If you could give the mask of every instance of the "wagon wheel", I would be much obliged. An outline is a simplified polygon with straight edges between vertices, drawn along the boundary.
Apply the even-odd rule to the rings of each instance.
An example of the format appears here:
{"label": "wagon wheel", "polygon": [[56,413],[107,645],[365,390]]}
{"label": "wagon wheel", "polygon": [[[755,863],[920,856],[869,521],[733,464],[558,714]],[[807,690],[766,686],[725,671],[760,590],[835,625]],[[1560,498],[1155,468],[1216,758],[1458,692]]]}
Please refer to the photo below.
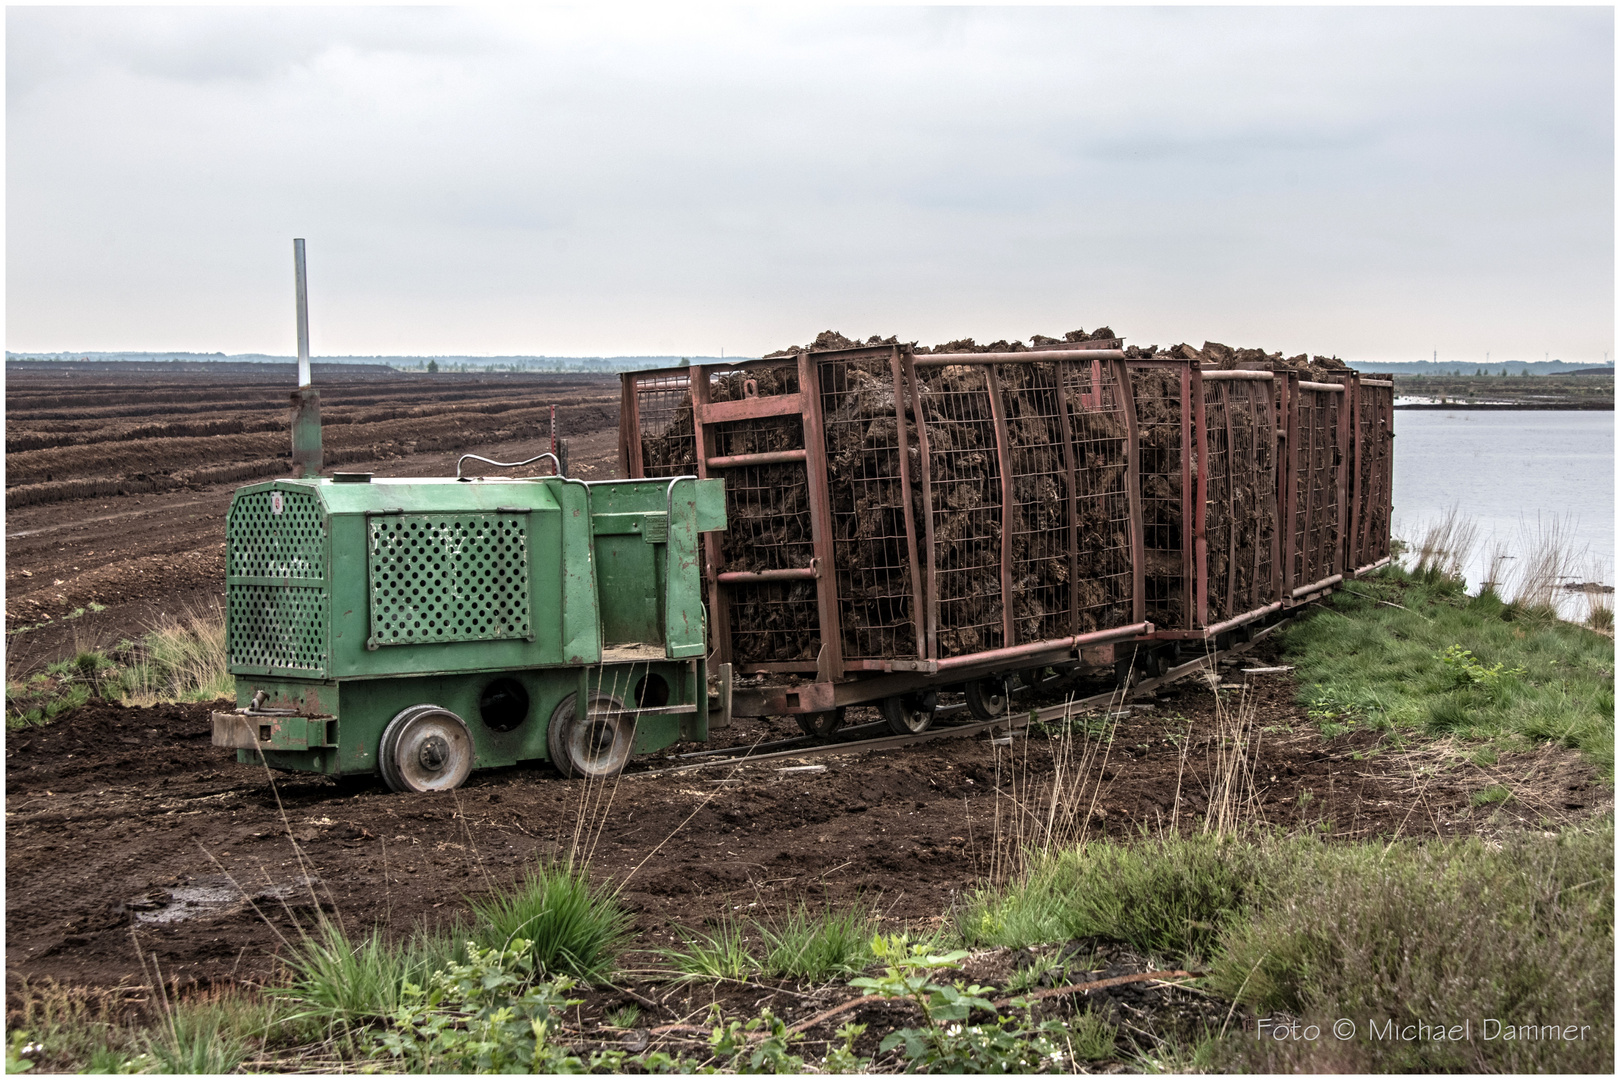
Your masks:
{"label": "wagon wheel", "polygon": [[588,716],[582,718],[577,715],[577,693],[564,699],[553,712],[547,733],[547,743],[553,765],[566,777],[601,778],[614,776],[621,772],[633,754],[634,720],[623,715],[623,704],[618,698],[596,693],[591,696]]}
{"label": "wagon wheel", "polygon": [[930,690],[884,698],[881,703],[881,712],[891,731],[898,735],[919,733],[927,729],[933,721],[937,702],[937,692]]}
{"label": "wagon wheel", "polygon": [[972,716],[979,721],[991,721],[999,718],[1006,713],[1009,702],[1008,688],[1004,679],[998,677],[976,680],[964,685],[964,695],[967,707]]}
{"label": "wagon wheel", "polygon": [[426,792],[451,790],[463,784],[473,769],[475,752],[472,738],[465,723],[453,713],[436,705],[422,704],[402,710],[386,727],[379,744],[378,755],[379,767],[386,785],[395,792]]}
{"label": "wagon wheel", "polygon": [[845,724],[846,712],[844,706],[834,710],[814,713],[795,714],[795,719],[802,732],[809,737],[829,738],[838,732]]}

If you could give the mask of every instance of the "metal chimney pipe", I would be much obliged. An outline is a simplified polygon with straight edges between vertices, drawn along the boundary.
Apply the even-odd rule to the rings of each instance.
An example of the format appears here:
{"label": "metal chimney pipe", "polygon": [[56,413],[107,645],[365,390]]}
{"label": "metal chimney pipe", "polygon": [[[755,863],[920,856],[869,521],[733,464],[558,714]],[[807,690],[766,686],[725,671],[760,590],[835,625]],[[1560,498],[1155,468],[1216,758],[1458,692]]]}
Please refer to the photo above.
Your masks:
{"label": "metal chimney pipe", "polygon": [[294,240],[298,367],[298,387],[291,396],[292,410],[292,461],[296,475],[305,478],[319,477],[323,462],[319,392],[313,388],[308,339],[307,294],[304,239],[298,238]]}
{"label": "metal chimney pipe", "polygon": [[308,336],[307,287],[305,256],[305,241],[301,238],[294,238],[297,343],[298,355],[298,387],[309,387],[312,381],[311,377]]}

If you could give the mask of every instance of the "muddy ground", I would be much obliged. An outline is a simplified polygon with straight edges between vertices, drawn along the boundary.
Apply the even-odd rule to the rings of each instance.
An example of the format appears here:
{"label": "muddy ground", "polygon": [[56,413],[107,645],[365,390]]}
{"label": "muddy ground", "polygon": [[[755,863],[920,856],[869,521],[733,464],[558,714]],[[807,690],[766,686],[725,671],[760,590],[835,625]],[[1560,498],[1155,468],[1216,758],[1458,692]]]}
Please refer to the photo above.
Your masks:
{"label": "muddy ground", "polygon": [[[353,927],[381,923],[399,933],[466,913],[466,898],[507,883],[538,858],[591,848],[593,872],[622,883],[643,946],[669,944],[678,926],[701,926],[724,912],[769,915],[797,901],[872,902],[896,925],[936,925],[991,867],[995,835],[1012,836],[1013,798],[1038,801],[1052,770],[1054,740],[1038,733],[998,748],[983,735],[936,741],[905,750],[805,758],[825,771],[783,771],[792,760],[645,776],[672,758],[641,759],[613,790],[562,780],[545,767],[482,772],[454,795],[395,795],[376,788],[350,793],[324,779],[267,773],[211,746],[207,705],[129,708],[94,702],[49,726],[13,733],[7,741],[7,974],[109,985],[141,978],[134,942],[182,981],[269,978],[290,919],[313,916],[311,890]],[[1548,749],[1482,766],[1446,749],[1390,750],[1369,730],[1326,740],[1303,716],[1287,673],[1254,677],[1247,694],[1257,740],[1244,816],[1333,838],[1450,835],[1580,820],[1612,807],[1612,793],[1573,752]],[[1219,771],[1215,691],[1187,679],[1121,718],[1107,759],[1092,759],[1090,835],[1126,836],[1198,821]],[[739,721],[724,737],[733,742],[794,735],[789,721]],[[1474,808],[1470,796],[1499,782],[1513,787],[1513,802]]]}

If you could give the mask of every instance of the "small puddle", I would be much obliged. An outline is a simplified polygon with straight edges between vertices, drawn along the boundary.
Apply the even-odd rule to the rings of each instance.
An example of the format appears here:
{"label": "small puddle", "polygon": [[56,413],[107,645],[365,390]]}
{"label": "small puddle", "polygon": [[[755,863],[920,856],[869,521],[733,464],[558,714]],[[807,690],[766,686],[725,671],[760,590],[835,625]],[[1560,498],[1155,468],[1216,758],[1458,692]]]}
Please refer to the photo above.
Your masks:
{"label": "small puddle", "polygon": [[[142,924],[168,924],[223,912],[242,904],[244,900],[243,893],[225,875],[210,875],[167,890],[160,890],[128,902],[126,906],[134,910],[136,922]],[[297,889],[308,888],[304,883],[260,886],[249,895],[256,904],[288,897]]]}

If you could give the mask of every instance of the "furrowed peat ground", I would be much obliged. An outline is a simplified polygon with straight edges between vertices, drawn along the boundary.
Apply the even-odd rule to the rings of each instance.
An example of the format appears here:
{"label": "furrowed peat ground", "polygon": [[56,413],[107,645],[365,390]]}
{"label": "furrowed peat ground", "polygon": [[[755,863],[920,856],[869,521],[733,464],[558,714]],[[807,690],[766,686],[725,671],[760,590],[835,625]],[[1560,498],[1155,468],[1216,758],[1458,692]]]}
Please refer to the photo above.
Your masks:
{"label": "furrowed peat ground", "polygon": [[[782,771],[792,760],[670,774],[670,755],[641,760],[617,785],[589,787],[539,768],[483,772],[451,797],[346,791],[323,779],[267,774],[210,745],[207,704],[130,708],[95,701],[47,725],[7,733],[7,988],[43,979],[141,992],[147,981],[136,948],[184,985],[271,980],[295,921],[310,926],[317,906],[335,912],[352,931],[380,924],[396,934],[466,916],[468,898],[508,884],[537,858],[589,852],[593,874],[622,884],[641,950],[675,943],[678,927],[712,926],[725,915],[779,916],[795,904],[871,902],[891,927],[935,927],[993,868],[1065,755],[1062,740],[1038,731],[998,747],[982,735],[934,742],[905,751],[814,758],[824,771]],[[224,513],[235,485],[284,472],[286,376],[279,372],[218,372],[212,380],[87,372],[12,376],[8,389],[7,664],[14,679],[78,649],[110,644],[162,618],[222,601]],[[1325,839],[1443,836],[1554,828],[1612,813],[1612,789],[1578,753],[1550,746],[1484,763],[1446,742],[1401,743],[1361,728],[1328,739],[1300,705],[1287,671],[1244,678],[1228,667],[1226,692],[1196,678],[1166,688],[1104,725],[1110,748],[1093,758],[1082,785],[1088,835],[1118,838],[1196,827],[1231,760],[1218,733],[1237,715],[1246,718],[1246,818]],[[511,460],[543,449],[546,405],[557,403],[577,475],[616,476],[617,380],[567,376],[361,376],[347,372],[321,380],[329,464],[387,475],[446,475],[463,451]],[[625,985],[660,1020],[690,1015],[689,1002],[664,998],[652,979]],[[798,734],[791,721],[738,721],[722,740],[740,744]],[[1241,666],[1273,666],[1277,646],[1261,643]],[[1515,794],[1508,803],[1479,798],[1506,783]],[[623,1003],[606,993],[591,1008]]]}

